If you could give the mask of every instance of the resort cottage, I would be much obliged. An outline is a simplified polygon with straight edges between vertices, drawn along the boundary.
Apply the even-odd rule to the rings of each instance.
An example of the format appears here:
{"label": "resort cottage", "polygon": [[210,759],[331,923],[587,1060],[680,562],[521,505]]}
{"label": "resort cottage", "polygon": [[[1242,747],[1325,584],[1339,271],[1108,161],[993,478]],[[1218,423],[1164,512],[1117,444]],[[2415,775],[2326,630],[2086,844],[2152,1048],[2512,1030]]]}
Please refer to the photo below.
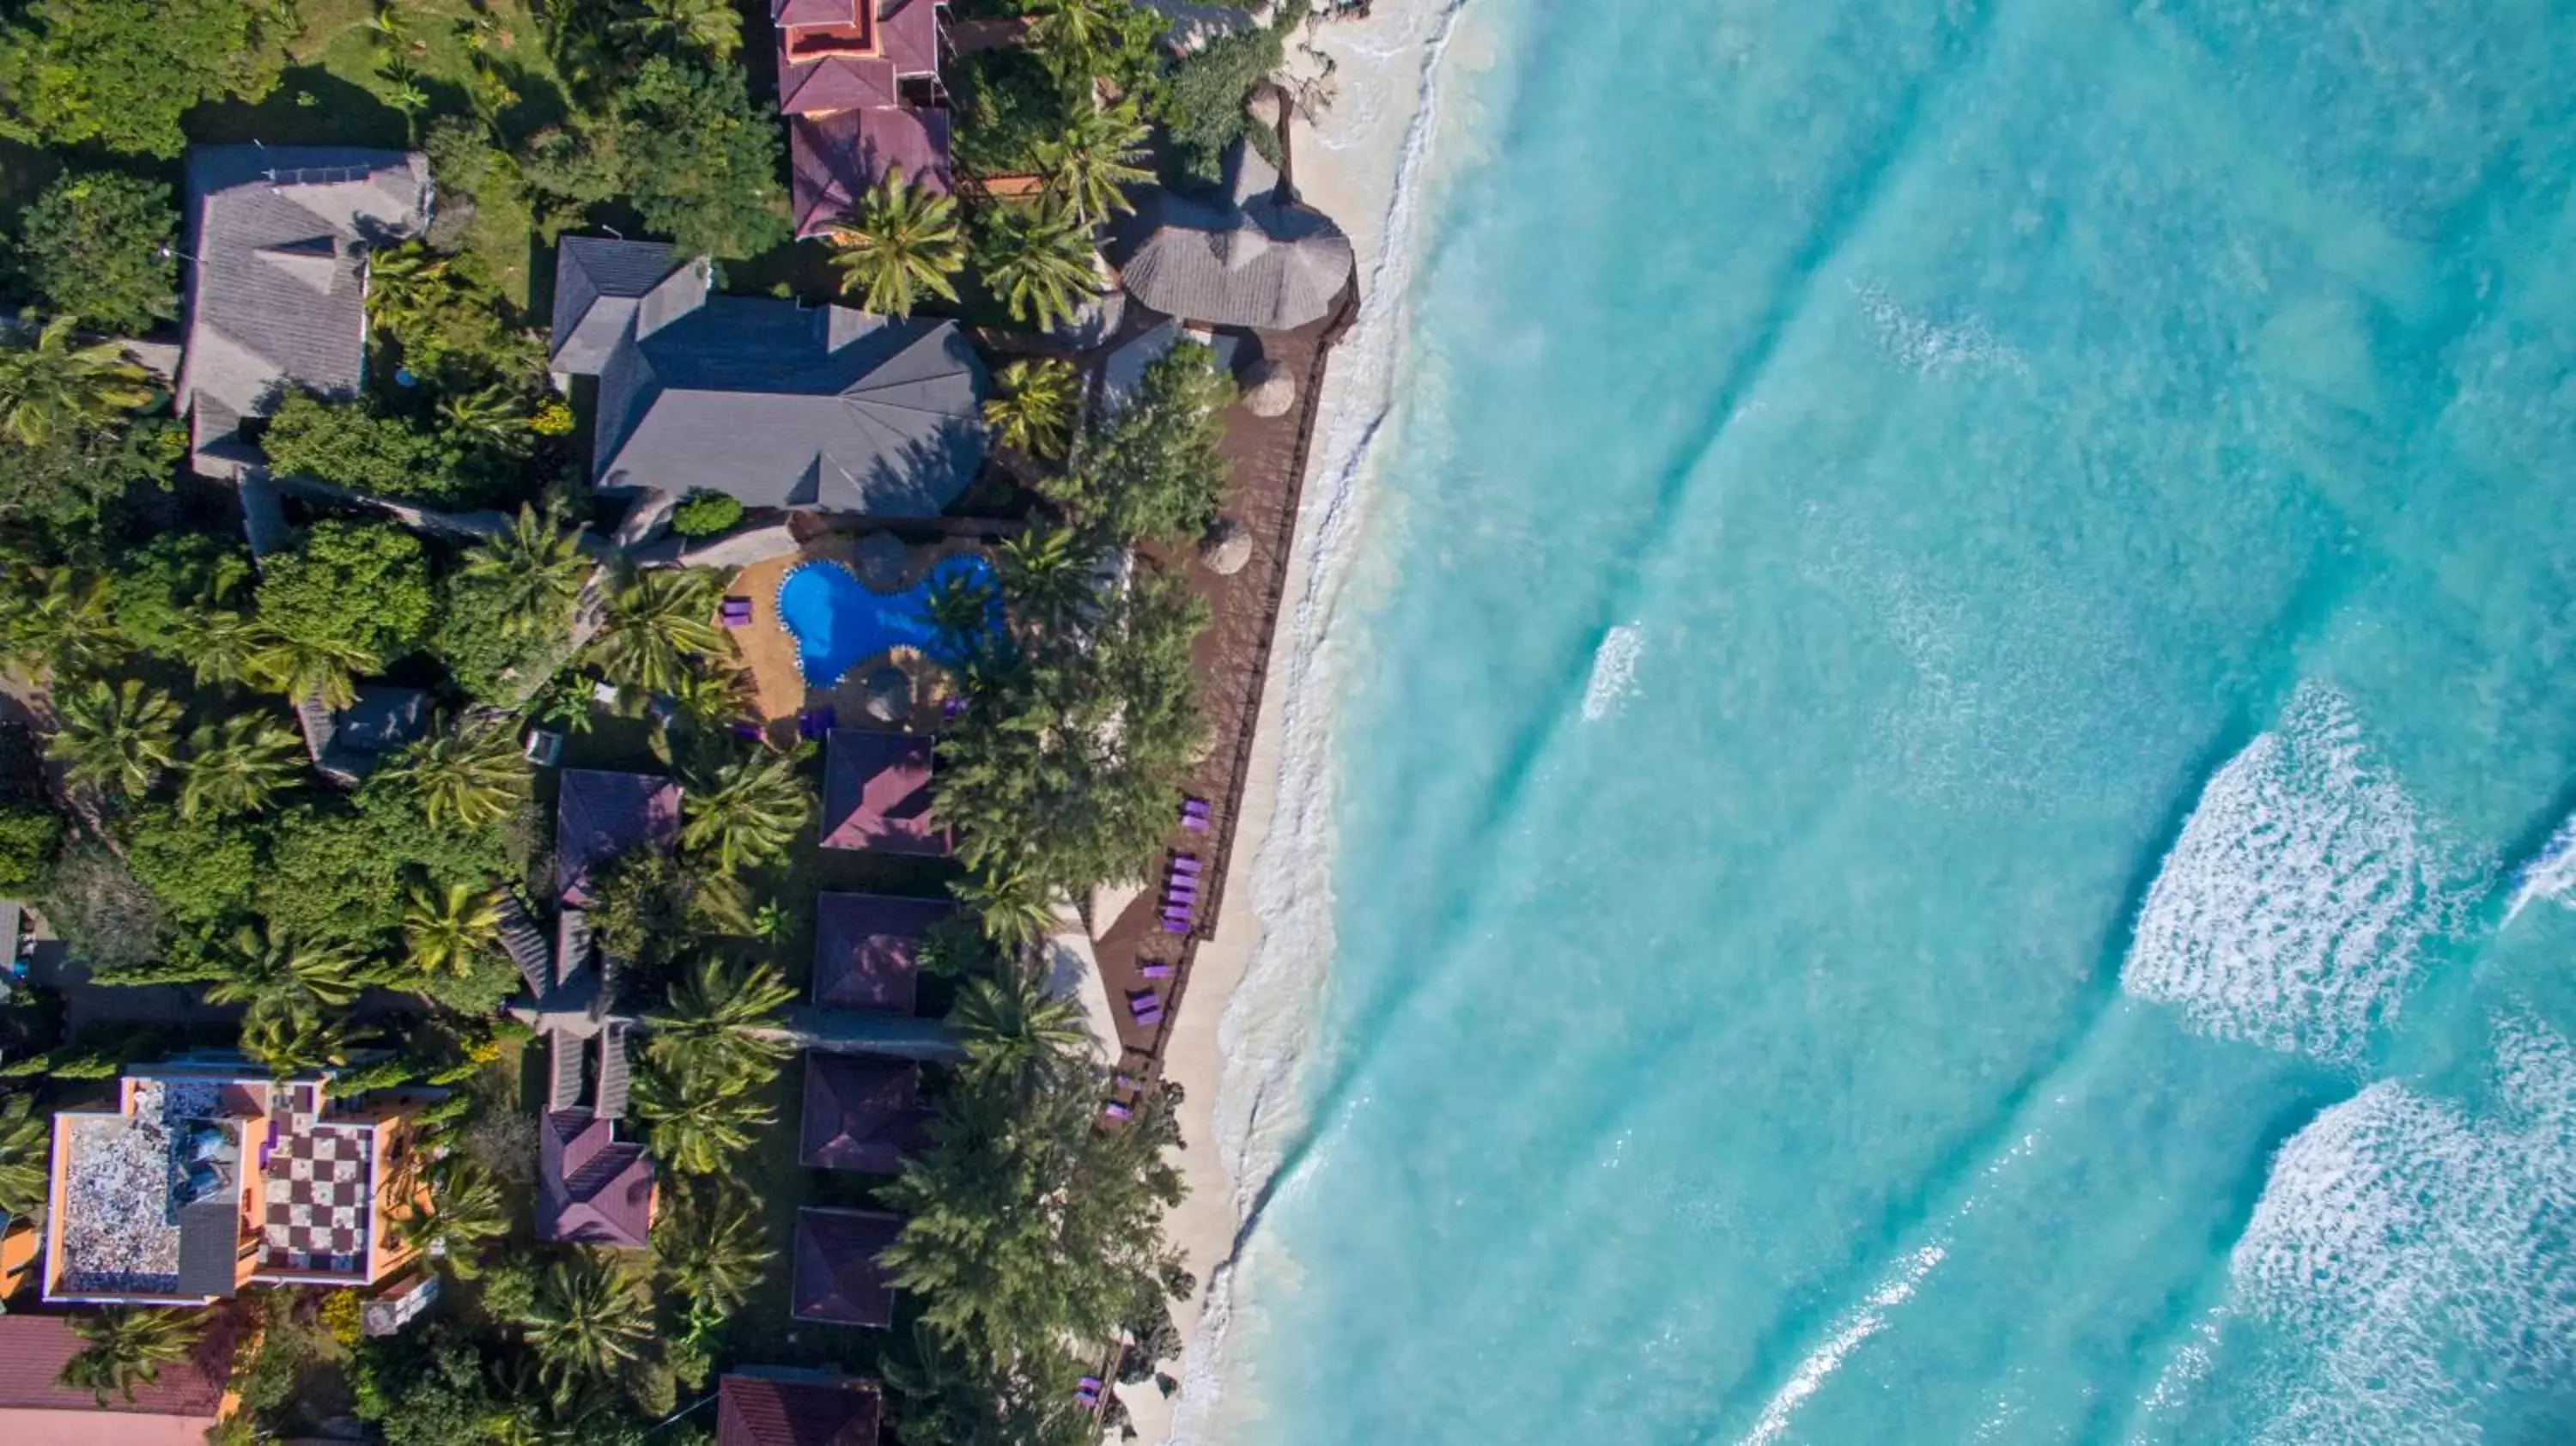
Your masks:
{"label": "resort cottage", "polygon": [[635,497],[643,516],[698,489],[721,490],[753,508],[792,509],[850,517],[933,518],[972,483],[984,459],[983,367],[955,322],[891,319],[832,305],[711,294],[707,260],[676,260],[662,245],[569,236],[559,246],[550,365],[557,374],[599,377],[593,486],[603,493]]}
{"label": "resort cottage", "polygon": [[779,110],[788,120],[793,214],[800,239],[826,233],[849,216],[858,197],[891,174],[922,188],[944,193],[951,188],[950,121],[938,75],[939,27],[934,0],[770,0],[778,40]]}
{"label": "resort cottage", "polygon": [[801,1163],[811,1168],[889,1175],[897,1172],[923,1121],[918,1066],[904,1061],[808,1052],[802,1110]]}
{"label": "resort cottage", "polygon": [[828,893],[818,895],[812,997],[817,1008],[912,1014],[916,998],[919,942],[934,924],[954,916],[956,909],[952,901],[876,895]]}
{"label": "resort cottage", "polygon": [[1140,305],[1191,324],[1278,331],[1293,330],[1323,319],[1355,272],[1352,242],[1331,219],[1315,209],[1282,197],[1280,175],[1249,145],[1238,140],[1227,154],[1227,189],[1221,198],[1200,199],[1157,188],[1144,194],[1135,213],[1117,224],[1110,252],[1124,290]]}
{"label": "resort cottage", "polygon": [[89,1391],[61,1386],[61,1373],[88,1344],[72,1329],[73,1317],[19,1313],[0,1314],[0,1441],[12,1446],[202,1446],[209,1431],[230,1415],[238,1403],[228,1384],[241,1342],[241,1325],[230,1310],[216,1314],[193,1348],[181,1359],[161,1365],[154,1380],[136,1384],[130,1396],[111,1392],[103,1402]]}
{"label": "resort cottage", "polygon": [[952,851],[948,831],[930,816],[933,740],[924,736],[853,729],[834,729],[829,733],[821,838],[821,847],[943,857]]}
{"label": "resort cottage", "polygon": [[181,1306],[209,1305],[254,1284],[359,1288],[390,1279],[415,1257],[394,1228],[399,1217],[427,1200],[413,1172],[411,1122],[424,1101],[412,1095],[333,1100],[325,1071],[274,1081],[236,1055],[208,1053],[137,1070],[122,1079],[113,1109],[60,1111],[54,1121],[43,1296],[48,1302]]}
{"label": "resort cottage", "polygon": [[204,478],[237,479],[265,472],[261,450],[240,434],[243,421],[270,415],[291,388],[341,400],[357,395],[363,376],[367,330],[366,303],[369,252],[422,233],[434,204],[428,162],[418,153],[339,148],[224,146],[192,149],[187,172],[189,226],[184,359],[177,379],[175,408],[190,424],[191,467]]}
{"label": "resort cottage", "polygon": [[881,1393],[874,1382],[822,1372],[771,1367],[746,1367],[720,1377],[716,1423],[717,1446],[877,1446],[882,1414]]}
{"label": "resort cottage", "polygon": [[878,1259],[898,1238],[902,1222],[895,1214],[808,1206],[799,1208],[794,1242],[791,1314],[800,1320],[883,1328],[891,1324],[895,1291],[890,1273]]}

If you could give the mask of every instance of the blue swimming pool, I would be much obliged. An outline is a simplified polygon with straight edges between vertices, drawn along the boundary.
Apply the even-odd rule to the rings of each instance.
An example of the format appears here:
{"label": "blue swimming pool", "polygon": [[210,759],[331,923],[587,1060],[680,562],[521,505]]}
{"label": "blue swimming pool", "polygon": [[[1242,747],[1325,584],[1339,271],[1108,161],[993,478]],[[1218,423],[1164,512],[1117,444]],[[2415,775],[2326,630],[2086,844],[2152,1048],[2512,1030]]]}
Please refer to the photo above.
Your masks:
{"label": "blue swimming pool", "polygon": [[990,563],[980,556],[962,554],[944,559],[913,585],[890,595],[867,588],[848,568],[836,562],[811,562],[789,572],[780,584],[777,601],[778,615],[798,643],[798,665],[809,686],[826,689],[838,683],[855,665],[898,647],[912,648],[947,666],[963,661],[931,624],[929,603],[935,593],[955,579],[990,590],[987,635],[999,633],[1003,618],[996,575]]}

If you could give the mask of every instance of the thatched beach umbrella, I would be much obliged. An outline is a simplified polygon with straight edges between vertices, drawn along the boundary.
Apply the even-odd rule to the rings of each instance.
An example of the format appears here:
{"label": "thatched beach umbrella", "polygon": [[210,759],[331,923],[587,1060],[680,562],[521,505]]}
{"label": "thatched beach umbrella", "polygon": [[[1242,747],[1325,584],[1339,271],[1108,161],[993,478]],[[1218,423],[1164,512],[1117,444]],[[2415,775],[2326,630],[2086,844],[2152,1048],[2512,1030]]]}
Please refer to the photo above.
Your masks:
{"label": "thatched beach umbrella", "polygon": [[1248,528],[1236,518],[1221,518],[1206,532],[1199,549],[1199,559],[1202,565],[1220,575],[1231,575],[1240,571],[1248,562],[1252,553],[1252,538]]}
{"label": "thatched beach umbrella", "polygon": [[908,549],[902,541],[890,532],[878,531],[863,537],[856,546],[855,573],[866,586],[881,592],[891,592],[900,587],[908,563]]}
{"label": "thatched beach umbrella", "polygon": [[910,680],[901,669],[888,665],[872,671],[862,683],[863,710],[871,719],[888,724],[900,723],[909,716],[912,701]]}
{"label": "thatched beach umbrella", "polygon": [[1296,402],[1297,388],[1294,376],[1275,362],[1266,358],[1256,363],[1244,374],[1241,401],[1254,416],[1271,419],[1286,416]]}

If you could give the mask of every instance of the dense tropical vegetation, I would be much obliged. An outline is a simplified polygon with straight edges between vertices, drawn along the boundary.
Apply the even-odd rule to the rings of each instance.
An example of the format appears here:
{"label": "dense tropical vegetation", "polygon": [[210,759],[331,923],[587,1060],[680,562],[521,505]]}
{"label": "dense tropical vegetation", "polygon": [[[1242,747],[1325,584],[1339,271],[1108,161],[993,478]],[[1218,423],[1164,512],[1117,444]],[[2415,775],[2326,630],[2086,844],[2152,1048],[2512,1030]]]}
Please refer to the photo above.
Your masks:
{"label": "dense tropical vegetation", "polygon": [[[821,248],[789,243],[782,127],[751,67],[769,33],[730,0],[36,0],[0,8],[0,298],[25,311],[0,345],[0,639],[0,767],[0,894],[34,900],[114,1020],[121,989],[177,985],[187,1023],[64,1029],[57,1000],[0,1010],[0,1218],[42,1212],[51,1110],[95,1099],[118,1070],[187,1047],[231,1045],[276,1074],[328,1068],[342,1097],[401,1086],[436,1091],[394,1229],[434,1259],[450,1298],[401,1339],[362,1340],[348,1293],[253,1291],[232,1441],[297,1434],[304,1399],[342,1403],[394,1446],[690,1441],[719,1367],[784,1357],[881,1373],[906,1446],[1079,1442],[1098,1431],[1072,1383],[1121,1351],[1145,1370],[1172,1349],[1168,1302],[1191,1289],[1157,1223],[1178,1196],[1167,1100],[1107,1129],[1086,1026],[1044,987],[1035,951],[1099,885],[1142,878],[1210,741],[1190,672],[1207,613],[1178,570],[1219,511],[1230,378],[1207,347],[1177,347],[1112,416],[1094,415],[1061,340],[1105,285],[1103,235],[1153,183],[1207,184],[1304,5],[1178,57],[1157,14],[1127,0],[960,0],[959,18],[1026,18],[1028,36],[955,61],[956,195],[895,180],[864,196]],[[1002,464],[974,493],[978,513],[1014,519],[991,547],[1005,628],[979,586],[943,587],[930,605],[945,662],[935,815],[956,831],[958,861],[897,878],[899,892],[949,890],[963,917],[924,943],[925,994],[967,1053],[929,1076],[914,1163],[890,1182],[818,1184],[796,1166],[794,1036],[815,891],[820,750],[776,747],[756,728],[744,662],[716,615],[728,575],[620,552],[585,481],[582,423],[551,377],[529,275],[561,232],[603,226],[718,257],[720,283],[1006,328],[984,417]],[[366,382],[353,396],[289,395],[250,437],[294,493],[253,558],[234,493],[187,473],[183,427],[133,337],[167,337],[181,305],[184,148],[248,140],[415,146],[429,155],[439,200],[428,234],[371,255]],[[684,785],[676,845],[602,865],[590,920],[637,1036],[629,1128],[656,1156],[662,1192],[649,1251],[533,1245],[534,1111],[505,923],[551,895],[553,779],[529,760],[548,738],[572,761],[668,773]],[[906,1216],[891,1262],[905,1295],[892,1337],[784,1333],[787,1229],[808,1189]],[[89,1315],[68,1383],[112,1400],[196,1349],[204,1315],[140,1310]],[[395,688],[425,697],[410,737],[348,766],[332,718]],[[678,502],[671,530],[695,541],[774,521],[712,487]]]}

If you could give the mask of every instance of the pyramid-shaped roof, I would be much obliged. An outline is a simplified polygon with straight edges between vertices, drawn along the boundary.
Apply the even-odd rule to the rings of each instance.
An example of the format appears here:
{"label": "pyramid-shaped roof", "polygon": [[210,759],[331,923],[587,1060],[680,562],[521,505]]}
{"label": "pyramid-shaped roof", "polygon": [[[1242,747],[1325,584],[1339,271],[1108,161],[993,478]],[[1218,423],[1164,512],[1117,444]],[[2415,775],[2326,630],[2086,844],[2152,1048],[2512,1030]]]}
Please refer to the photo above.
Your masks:
{"label": "pyramid-shaped roof", "polygon": [[955,905],[947,900],[862,894],[825,893],[817,896],[813,990],[814,1004],[825,1009],[911,1013],[917,999],[917,943],[932,925],[955,915]]}
{"label": "pyramid-shaped roof", "polygon": [[653,775],[567,768],[561,772],[556,843],[556,881],[559,894],[568,907],[587,908],[595,901],[590,892],[595,869],[638,847],[671,848],[679,834],[681,789],[673,780]]}
{"label": "pyramid-shaped roof", "polygon": [[712,281],[709,261],[678,256],[665,244],[568,235],[559,242],[550,334],[550,367],[557,372],[596,376],[633,326],[648,330],[702,304]]}
{"label": "pyramid-shaped roof", "polygon": [[821,847],[945,857],[951,847],[947,829],[930,815],[934,744],[926,736],[837,728],[828,737]]}
{"label": "pyramid-shaped roof", "polygon": [[896,1173],[919,1128],[918,1067],[908,1062],[870,1057],[809,1053],[806,1062],[800,1157],[805,1166],[880,1174]]}
{"label": "pyramid-shaped roof", "polygon": [[799,1319],[883,1328],[892,1323],[894,1292],[891,1276],[878,1258],[899,1236],[902,1220],[891,1214],[807,1206],[798,1211],[793,1263],[792,1314]]}

